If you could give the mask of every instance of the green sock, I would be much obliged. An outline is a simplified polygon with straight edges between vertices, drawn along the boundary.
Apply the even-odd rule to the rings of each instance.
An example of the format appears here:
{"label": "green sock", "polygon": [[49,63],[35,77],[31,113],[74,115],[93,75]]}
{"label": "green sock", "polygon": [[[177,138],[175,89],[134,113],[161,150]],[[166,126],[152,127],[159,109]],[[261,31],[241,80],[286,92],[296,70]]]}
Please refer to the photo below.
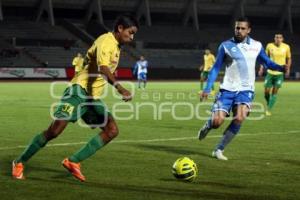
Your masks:
{"label": "green sock", "polygon": [[277,95],[271,95],[269,100],[268,109],[271,110],[275,103],[277,98]]}
{"label": "green sock", "polygon": [[94,137],[84,146],[77,152],[70,157],[69,158],[70,161],[73,162],[77,163],[82,161],[93,155],[98,149],[102,148],[105,144],[102,139],[101,136],[97,135]]}
{"label": "green sock", "polygon": [[203,87],[204,85],[202,81],[200,83],[200,90],[203,90]]}
{"label": "green sock", "polygon": [[47,141],[43,133],[40,133],[33,138],[31,142],[28,146],[20,156],[20,157],[15,160],[17,163],[21,162],[23,163],[27,161],[36,153],[43,147],[47,144]]}
{"label": "green sock", "polygon": [[269,93],[265,93],[265,98],[268,106],[270,99],[270,94]]}

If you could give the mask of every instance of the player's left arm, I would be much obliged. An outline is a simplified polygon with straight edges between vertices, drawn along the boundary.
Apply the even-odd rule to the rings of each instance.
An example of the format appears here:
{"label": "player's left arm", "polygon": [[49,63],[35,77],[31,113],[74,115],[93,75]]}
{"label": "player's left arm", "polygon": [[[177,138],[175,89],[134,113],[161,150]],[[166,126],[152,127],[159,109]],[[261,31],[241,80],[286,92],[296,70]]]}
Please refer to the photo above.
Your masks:
{"label": "player's left arm", "polygon": [[284,65],[282,66],[277,64],[270,59],[265,52],[263,48],[261,48],[261,50],[259,54],[258,55],[258,59],[265,65],[261,65],[265,68],[278,71],[285,72],[287,67],[288,66]]}
{"label": "player's left arm", "polygon": [[288,78],[290,74],[290,70],[292,62],[291,53],[290,47],[288,45],[287,47],[286,62],[286,75],[285,73],[286,78]]}
{"label": "player's left arm", "polygon": [[122,99],[125,101],[130,101],[132,98],[132,96],[130,92],[126,89],[119,83],[111,72],[108,66],[102,65],[98,68],[100,68],[100,73],[104,75],[107,79],[108,82],[116,88],[118,92],[122,95]]}
{"label": "player's left arm", "polygon": [[[260,67],[258,73],[259,76],[262,76],[265,68],[266,68],[261,62]],[[265,52],[268,57],[270,57],[270,45],[272,44],[268,43],[270,44],[267,44],[265,51]]]}

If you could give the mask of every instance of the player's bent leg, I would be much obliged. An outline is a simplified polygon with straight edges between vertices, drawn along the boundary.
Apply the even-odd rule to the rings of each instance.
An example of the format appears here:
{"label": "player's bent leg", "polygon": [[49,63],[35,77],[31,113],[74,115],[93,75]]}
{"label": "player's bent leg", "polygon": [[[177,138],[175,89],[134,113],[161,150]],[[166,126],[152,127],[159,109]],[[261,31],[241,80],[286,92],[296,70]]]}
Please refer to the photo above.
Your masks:
{"label": "player's bent leg", "polygon": [[13,178],[18,179],[23,179],[25,178],[23,173],[24,171],[24,163],[26,162],[35,154],[42,148],[47,144],[47,142],[56,137],[64,130],[68,123],[67,121],[59,120],[61,121],[56,121],[52,122],[48,129],[45,131],[36,135],[28,146],[20,156],[12,162],[12,174]]}
{"label": "player's bent leg", "polygon": [[102,138],[102,139],[105,143],[106,144],[108,143],[113,139],[119,134],[119,131],[116,123],[114,119],[112,118],[114,117],[109,116],[108,119],[108,121],[106,125],[103,129],[103,130],[100,134],[100,135]]}
{"label": "player's bent leg", "polygon": [[67,169],[75,178],[83,182],[86,180],[84,175],[81,172],[81,167],[80,163],[71,162],[68,158],[65,158],[62,162],[63,167]]}
{"label": "player's bent leg", "polygon": [[55,138],[59,135],[61,134],[68,124],[68,121],[64,120],[54,120],[50,125],[46,131],[44,131],[44,135],[47,141],[49,141]]}
{"label": "player's bent leg", "polygon": [[270,95],[270,100],[268,106],[268,112],[270,113],[265,113],[269,116],[271,115],[271,111],[275,104],[277,99],[277,95],[278,93],[279,87],[273,87],[271,97]]}
{"label": "player's bent leg", "polygon": [[216,129],[220,127],[223,123],[225,119],[228,114],[224,111],[218,111],[214,113],[213,116],[212,125],[211,125],[213,129]]}
{"label": "player's bent leg", "polygon": [[63,165],[73,176],[81,181],[85,181],[85,178],[81,172],[80,167],[80,162],[81,162],[86,159],[95,154],[97,150],[101,149],[103,147],[119,134],[118,129],[118,128],[115,121],[114,121],[113,117],[109,116],[108,115],[108,119],[106,125],[103,127],[101,132],[95,136],[84,146],[78,151],[74,154],[68,158],[64,159],[62,163]]}

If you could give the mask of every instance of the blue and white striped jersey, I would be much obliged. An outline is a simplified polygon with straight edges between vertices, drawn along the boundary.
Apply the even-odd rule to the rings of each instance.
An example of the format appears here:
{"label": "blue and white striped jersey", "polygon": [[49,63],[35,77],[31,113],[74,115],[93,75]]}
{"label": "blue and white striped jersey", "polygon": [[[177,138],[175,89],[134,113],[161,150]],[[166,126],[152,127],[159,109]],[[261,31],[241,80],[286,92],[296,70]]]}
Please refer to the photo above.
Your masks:
{"label": "blue and white striped jersey", "polygon": [[284,68],[270,60],[270,59],[266,54],[260,42],[253,39],[248,37],[242,42],[238,42],[234,40],[234,38],[228,40],[221,43],[218,50],[216,61],[208,77],[207,85],[204,91],[209,93],[213,84],[216,79],[219,72],[223,64],[226,68],[224,78],[220,88],[230,91],[254,91],[255,87],[255,67],[257,59],[266,66],[271,69],[282,71]]}
{"label": "blue and white striped jersey", "polygon": [[148,63],[148,61],[146,60],[140,60],[136,62],[134,69],[134,74],[135,74],[137,70],[137,74],[143,73],[147,73]]}

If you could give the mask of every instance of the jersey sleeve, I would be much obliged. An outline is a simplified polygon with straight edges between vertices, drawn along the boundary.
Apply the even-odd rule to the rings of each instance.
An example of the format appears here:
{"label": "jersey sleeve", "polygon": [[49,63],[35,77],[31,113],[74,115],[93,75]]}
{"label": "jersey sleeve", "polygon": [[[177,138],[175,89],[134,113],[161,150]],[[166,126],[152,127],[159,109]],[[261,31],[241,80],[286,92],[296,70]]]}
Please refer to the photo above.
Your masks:
{"label": "jersey sleeve", "polygon": [[260,53],[258,55],[258,59],[261,64],[263,64],[264,67],[268,69],[274,70],[282,72],[284,72],[285,68],[286,67],[277,64],[270,59],[265,52],[265,51],[262,46]]}
{"label": "jersey sleeve", "polygon": [[97,46],[96,48],[97,66],[105,66],[109,67],[110,63],[111,55],[112,55],[112,51],[109,45],[105,45],[105,43],[102,44]]}
{"label": "jersey sleeve", "polygon": [[225,54],[225,50],[223,44],[221,44],[218,49],[217,58],[216,56],[216,61],[213,66],[210,72],[209,73],[206,88],[204,90],[205,93],[209,93],[211,89],[213,84],[216,79],[224,61]]}

